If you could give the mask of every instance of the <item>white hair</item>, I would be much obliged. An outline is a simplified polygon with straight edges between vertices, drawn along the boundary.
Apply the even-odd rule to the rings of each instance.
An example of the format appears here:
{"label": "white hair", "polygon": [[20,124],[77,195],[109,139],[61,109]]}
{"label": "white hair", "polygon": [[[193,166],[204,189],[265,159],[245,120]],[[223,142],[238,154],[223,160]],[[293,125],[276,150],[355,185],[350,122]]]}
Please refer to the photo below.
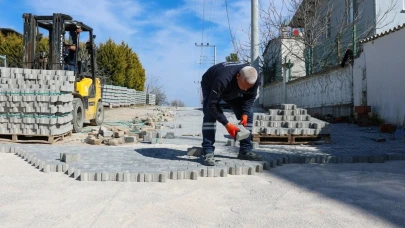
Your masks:
{"label": "white hair", "polygon": [[257,79],[257,72],[255,68],[251,66],[246,66],[242,68],[239,73],[240,73],[240,77],[248,83],[248,84],[253,85],[256,83]]}

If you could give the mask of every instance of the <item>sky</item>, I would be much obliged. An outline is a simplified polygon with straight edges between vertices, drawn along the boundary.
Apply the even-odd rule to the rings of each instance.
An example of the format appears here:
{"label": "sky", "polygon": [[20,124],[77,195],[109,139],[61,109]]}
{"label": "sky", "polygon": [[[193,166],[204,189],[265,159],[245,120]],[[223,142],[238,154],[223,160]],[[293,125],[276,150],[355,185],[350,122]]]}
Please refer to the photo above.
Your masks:
{"label": "sky", "polygon": [[[0,0],[0,28],[12,28],[22,33],[23,28],[22,13],[31,13],[37,15],[52,15],[52,13],[64,13],[72,16],[74,20],[80,21],[92,27],[96,36],[96,43],[104,42],[111,37],[117,43],[126,42],[137,54],[146,72],[147,78],[157,77],[165,92],[169,102],[176,99],[183,101],[186,106],[196,107],[200,106],[200,88],[199,84],[202,75],[214,62],[214,47],[201,47],[194,45],[204,43],[216,46],[216,62],[223,62],[228,55],[234,51],[230,30],[236,39],[243,43],[249,44],[248,32],[250,28],[251,12],[251,0],[245,0],[140,0],[6,0]],[[225,2],[227,2],[230,23],[228,24]]]}

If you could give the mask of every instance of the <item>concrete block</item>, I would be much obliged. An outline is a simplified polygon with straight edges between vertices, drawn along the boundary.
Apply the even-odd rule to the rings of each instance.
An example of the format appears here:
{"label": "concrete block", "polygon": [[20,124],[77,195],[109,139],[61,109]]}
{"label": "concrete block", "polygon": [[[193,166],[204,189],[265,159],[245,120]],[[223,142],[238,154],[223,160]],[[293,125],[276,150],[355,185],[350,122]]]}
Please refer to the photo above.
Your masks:
{"label": "concrete block", "polygon": [[108,137],[113,138],[114,136],[114,132],[112,131],[105,130],[103,131],[102,132],[103,137],[107,138]]}
{"label": "concrete block", "polygon": [[235,146],[235,141],[231,139],[228,139],[226,145],[227,146]]}
{"label": "concrete block", "polygon": [[326,163],[338,163],[338,159],[337,156],[326,156],[325,164]]}
{"label": "concrete block", "polygon": [[110,174],[109,175],[108,180],[111,181],[117,181],[117,172],[113,171],[108,173]]}
{"label": "concrete block", "polygon": [[167,132],[166,136],[164,137],[167,139],[175,139],[176,138],[174,132]]}
{"label": "concrete block", "polygon": [[115,131],[114,134],[114,138],[120,138],[124,136],[125,134],[125,132],[123,131]]}
{"label": "concrete block", "polygon": [[385,162],[387,159],[386,155],[372,155],[368,156],[368,162],[371,163],[385,163]]}
{"label": "concrete block", "polygon": [[173,180],[177,180],[177,171],[170,171],[170,175],[169,178]]}
{"label": "concrete block", "polygon": [[125,143],[136,143],[137,141],[137,137],[135,136],[126,136],[124,137]]}
{"label": "concrete block", "polygon": [[167,174],[165,173],[160,173],[159,176],[159,182],[164,183],[167,181]]}
{"label": "concrete block", "polygon": [[63,162],[70,163],[75,162],[79,162],[80,160],[80,154],[76,153],[61,153],[61,161]]}
{"label": "concrete block", "polygon": [[388,153],[386,154],[387,158],[388,161],[397,160],[402,160],[403,154],[401,153]]}
{"label": "concrete block", "polygon": [[187,155],[190,156],[194,156],[198,157],[202,155],[203,155],[203,151],[202,147],[191,147],[193,148],[188,148],[187,151]]}
{"label": "concrete block", "polygon": [[124,182],[128,182],[131,181],[131,174],[128,172],[124,172],[123,175],[123,180]]}
{"label": "concrete block", "polygon": [[237,141],[240,141],[249,137],[251,133],[250,132],[250,131],[246,129],[243,125],[237,125],[237,127],[238,127],[240,131],[237,133],[236,138]]}
{"label": "concrete block", "polygon": [[354,155],[353,158],[353,163],[367,163],[368,161],[368,156],[362,155]]}
{"label": "concrete block", "polygon": [[215,169],[212,167],[208,167],[207,170],[207,177],[214,177],[215,175]]}
{"label": "concrete block", "polygon": [[259,146],[259,142],[252,142],[252,145],[253,149],[258,149],[260,145]]}
{"label": "concrete block", "polygon": [[249,167],[248,170],[248,175],[255,175],[255,169],[253,167]]}
{"label": "concrete block", "polygon": [[185,179],[185,171],[183,170],[177,170],[177,179],[180,180]]}
{"label": "concrete block", "polygon": [[227,177],[228,172],[228,168],[221,168],[220,175],[220,177]]}
{"label": "concrete block", "polygon": [[151,173],[145,173],[144,176],[145,180],[144,178],[144,182],[152,182],[153,178],[153,174]]}
{"label": "concrete block", "polygon": [[341,155],[337,157],[337,163],[352,163],[354,162],[354,158],[353,156],[345,155]]}
{"label": "concrete block", "polygon": [[139,173],[138,176],[138,182],[145,182],[145,173]]}
{"label": "concrete block", "polygon": [[136,172],[132,172],[134,171],[130,172],[130,182],[138,182],[138,173]]}
{"label": "concrete block", "polygon": [[196,171],[191,171],[190,175],[190,179],[193,180],[197,180],[198,178],[198,172]]}
{"label": "concrete block", "polygon": [[207,167],[204,167],[200,168],[200,177],[207,177],[208,173]]}
{"label": "concrete block", "polygon": [[81,181],[89,181],[88,176],[88,172],[84,171],[82,173],[81,171],[80,180]]}

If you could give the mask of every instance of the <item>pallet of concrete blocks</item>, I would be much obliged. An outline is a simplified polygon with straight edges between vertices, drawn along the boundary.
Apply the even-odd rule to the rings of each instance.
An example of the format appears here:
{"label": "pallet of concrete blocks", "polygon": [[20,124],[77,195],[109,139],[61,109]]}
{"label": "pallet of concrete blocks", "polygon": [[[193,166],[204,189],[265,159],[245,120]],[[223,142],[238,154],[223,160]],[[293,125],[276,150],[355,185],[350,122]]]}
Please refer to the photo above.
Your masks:
{"label": "pallet of concrete blocks", "polygon": [[55,70],[44,70],[13,68],[0,68],[0,136],[1,139],[10,140],[14,142],[33,141],[43,141],[51,143],[68,135],[70,135],[73,128],[72,124],[73,98],[72,92],[74,88],[75,77],[73,71]]}
{"label": "pallet of concrete blocks", "polygon": [[112,107],[115,101],[114,98],[115,90],[113,85],[102,85],[102,93],[103,105],[108,107]]}
{"label": "pallet of concrete blocks", "polygon": [[156,103],[156,95],[154,94],[147,94],[146,99],[146,103],[149,105],[155,105]]}
{"label": "pallet of concrete blocks", "polygon": [[128,94],[129,92],[129,101],[130,105],[134,105],[136,104],[135,100],[136,90],[134,89],[129,89]]}
{"label": "pallet of concrete blocks", "polygon": [[253,141],[263,144],[309,144],[321,141],[326,143],[330,142],[330,132],[328,123],[312,117],[308,114],[306,109],[299,108],[294,104],[283,104],[280,109],[270,109],[268,114],[258,113],[254,113],[252,133]]}
{"label": "pallet of concrete blocks", "polygon": [[146,93],[141,91],[136,91],[135,99],[135,103],[139,105],[139,104],[144,105],[146,104]]}

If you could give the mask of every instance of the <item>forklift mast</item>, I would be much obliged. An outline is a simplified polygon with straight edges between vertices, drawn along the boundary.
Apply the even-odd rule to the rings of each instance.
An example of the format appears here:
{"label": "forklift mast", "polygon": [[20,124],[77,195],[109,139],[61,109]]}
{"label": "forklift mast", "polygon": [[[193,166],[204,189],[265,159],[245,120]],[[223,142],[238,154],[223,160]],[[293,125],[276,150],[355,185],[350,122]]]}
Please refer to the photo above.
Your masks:
{"label": "forklift mast", "polygon": [[[25,68],[33,69],[35,66],[37,58],[37,54],[38,42],[40,41],[41,35],[39,32],[39,28],[46,29],[49,33],[49,51],[46,69],[57,70],[63,70],[65,65],[64,54],[65,33],[75,31],[79,25],[83,33],[84,32],[89,32],[89,40],[86,47],[90,56],[91,78],[95,79],[95,60],[94,41],[95,35],[93,35],[93,29],[81,22],[75,21],[68,15],[60,13],[55,13],[51,16],[39,16],[28,13],[24,13],[23,16],[24,22],[23,45],[24,46],[23,53],[23,62]],[[79,40],[80,35],[79,33],[73,42],[76,46],[75,57],[75,75],[81,74],[81,61],[78,62]]]}

